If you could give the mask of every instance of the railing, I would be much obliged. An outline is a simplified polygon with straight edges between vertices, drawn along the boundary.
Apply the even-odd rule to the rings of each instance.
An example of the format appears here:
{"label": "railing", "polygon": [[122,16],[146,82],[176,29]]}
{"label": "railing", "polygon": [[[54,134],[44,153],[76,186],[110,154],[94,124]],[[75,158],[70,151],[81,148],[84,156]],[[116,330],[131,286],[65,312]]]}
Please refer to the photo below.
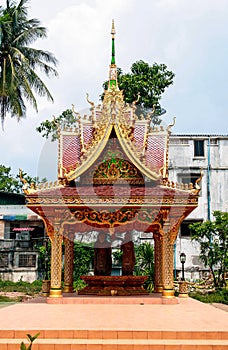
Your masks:
{"label": "railing", "polygon": [[6,239],[2,240],[1,238],[0,243],[0,249],[10,249],[15,248],[15,240],[11,239]]}
{"label": "railing", "polygon": [[1,238],[0,243],[0,251],[1,249],[5,250],[9,249],[24,248],[31,248],[32,246],[32,242],[29,240],[22,240],[10,239],[6,239],[2,240]]}

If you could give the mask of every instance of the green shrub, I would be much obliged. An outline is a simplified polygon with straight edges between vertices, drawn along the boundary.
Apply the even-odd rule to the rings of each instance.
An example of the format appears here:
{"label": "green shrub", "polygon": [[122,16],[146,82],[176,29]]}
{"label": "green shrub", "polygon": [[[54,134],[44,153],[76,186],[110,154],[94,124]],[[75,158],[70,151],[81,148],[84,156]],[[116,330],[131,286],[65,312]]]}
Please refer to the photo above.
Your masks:
{"label": "green shrub", "polygon": [[204,294],[197,292],[190,293],[190,297],[191,297],[205,303],[220,303],[227,304],[228,306],[228,290],[224,288],[225,289],[216,290],[216,292]]}
{"label": "green shrub", "polygon": [[21,280],[17,282],[8,281],[4,281],[0,280],[0,291],[7,292],[20,292],[25,293],[28,295],[32,295],[36,294],[40,292],[42,287],[42,281],[38,280],[35,281],[31,283],[27,282]]}
{"label": "green shrub", "polygon": [[0,295],[0,303],[3,303],[15,301],[15,300],[4,295]]}

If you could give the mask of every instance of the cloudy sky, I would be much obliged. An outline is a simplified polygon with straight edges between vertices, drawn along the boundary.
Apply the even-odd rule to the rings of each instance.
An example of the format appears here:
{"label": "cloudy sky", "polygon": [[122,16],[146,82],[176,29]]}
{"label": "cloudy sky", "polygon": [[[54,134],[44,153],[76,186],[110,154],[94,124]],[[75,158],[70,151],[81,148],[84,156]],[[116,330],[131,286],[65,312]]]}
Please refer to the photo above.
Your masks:
{"label": "cloudy sky", "polygon": [[[48,30],[48,38],[36,43],[36,47],[53,52],[59,62],[58,67],[59,77],[51,80],[44,79],[55,100],[53,104],[43,99],[38,98],[39,114],[28,107],[27,118],[18,123],[14,118],[5,120],[4,131],[0,129],[0,142],[1,148],[0,163],[11,167],[14,175],[20,167],[31,175],[52,178],[51,169],[56,169],[56,147],[42,138],[35,129],[42,121],[59,115],[73,104],[76,110],[80,111],[88,107],[86,100],[87,91],[92,101],[99,102],[99,96],[102,92],[102,83],[107,79],[111,50],[111,38],[110,34],[112,17],[115,21],[116,31],[116,62],[127,73],[132,63],[141,59],[151,64],[155,62],[164,64],[175,73],[174,84],[167,89],[160,104],[167,110],[164,120],[168,124],[175,115],[177,119],[175,127],[172,129],[174,133],[227,134],[228,124],[228,6],[228,0],[124,0],[30,0],[29,17],[37,17]],[[0,5],[5,5],[5,1],[0,0]]]}

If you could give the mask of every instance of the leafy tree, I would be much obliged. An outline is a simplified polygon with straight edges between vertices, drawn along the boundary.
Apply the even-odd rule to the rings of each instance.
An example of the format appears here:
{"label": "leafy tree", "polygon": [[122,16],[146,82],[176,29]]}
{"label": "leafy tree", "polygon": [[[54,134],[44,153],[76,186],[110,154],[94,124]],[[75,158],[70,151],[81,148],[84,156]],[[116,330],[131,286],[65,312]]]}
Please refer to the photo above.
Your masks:
{"label": "leafy tree", "polygon": [[[22,193],[22,189],[23,185],[20,180],[20,175],[18,174],[14,177],[11,173],[11,167],[7,167],[3,165],[0,164],[0,191],[10,192],[17,193]],[[41,181],[38,177],[32,177],[27,174],[27,173],[22,171],[22,175],[23,177],[29,184],[34,183],[36,184],[42,182],[46,182],[46,180],[44,177]]]}
{"label": "leafy tree", "polygon": [[74,242],[74,280],[76,280],[80,279],[80,276],[85,275],[89,272],[89,269],[93,262],[94,256],[94,248],[89,245],[83,244],[79,242]]}
{"label": "leafy tree", "polygon": [[52,53],[38,49],[32,48],[30,45],[38,39],[46,37],[46,28],[41,25],[39,20],[35,18],[28,18],[28,10],[27,5],[30,0],[20,0],[18,6],[14,0],[6,0],[6,8],[0,7],[0,105],[2,124],[8,112],[12,117],[16,116],[19,119],[26,116],[26,110],[25,99],[29,102],[37,112],[38,111],[36,99],[34,93],[42,96],[46,96],[49,100],[53,101],[53,97],[44,83],[36,73],[37,68],[47,76],[57,76],[57,71],[51,65],[56,66],[57,61]]}
{"label": "leafy tree", "polygon": [[20,193],[21,186],[20,186],[19,182],[16,178],[15,179],[11,173],[11,167],[7,167],[3,165],[0,165],[0,191],[11,192]]}
{"label": "leafy tree", "polygon": [[[144,115],[148,114],[153,108],[153,112],[151,119],[154,124],[159,124],[162,120],[158,117],[165,112],[161,107],[160,102],[161,96],[167,87],[173,83],[174,73],[170,71],[168,71],[166,65],[154,63],[152,66],[141,60],[132,64],[131,69],[131,73],[123,74],[122,69],[118,68],[118,83],[119,87],[124,93],[124,98],[127,103],[131,103],[137,100],[139,92],[141,96],[136,104],[136,113],[139,115],[143,114]],[[70,127],[75,125],[76,120],[72,110],[67,109],[58,117],[53,119],[52,121],[46,120],[39,125],[36,129],[43,137],[47,138],[51,137],[52,142],[57,139],[57,135],[58,125],[62,126],[62,125]],[[105,90],[108,86],[108,80],[102,85]],[[100,97],[103,99],[104,94]]]}
{"label": "leafy tree", "polygon": [[51,269],[51,243],[49,239],[47,238],[46,240],[42,242],[45,245],[39,245],[39,243],[36,247],[39,253],[38,260],[38,266],[39,270],[42,274],[43,275],[43,279],[46,280],[50,279]]}
{"label": "leafy tree", "polygon": [[62,114],[58,117],[53,119],[52,121],[46,120],[40,124],[40,126],[36,128],[36,132],[37,131],[42,134],[42,137],[49,138],[47,137],[51,136],[51,141],[55,141],[57,139],[58,135],[58,125],[69,127],[70,127],[75,124],[76,120],[72,110],[68,109],[67,110],[62,112]]}
{"label": "leafy tree", "polygon": [[[160,120],[159,116],[165,112],[161,107],[160,102],[161,96],[164,92],[167,87],[173,83],[174,73],[168,70],[166,64],[159,64],[155,63],[151,66],[147,63],[142,60],[139,60],[132,64],[131,69],[130,67],[131,72],[124,74],[121,68],[118,68],[118,83],[120,90],[123,90],[124,98],[127,103],[131,103],[137,100],[138,94],[140,92],[140,96],[138,101],[136,104],[137,108],[136,112],[139,116],[140,114],[147,115],[153,108],[155,111],[152,117],[153,124],[159,124],[161,120]],[[102,85],[106,90],[108,86],[108,80]]]}
{"label": "leafy tree", "polygon": [[135,274],[138,275],[145,275],[149,277],[145,283],[145,287],[150,291],[154,290],[153,289],[154,275],[154,247],[148,242],[146,242],[136,247],[135,251],[136,255]]}
{"label": "leafy tree", "polygon": [[117,248],[118,249],[112,250],[112,256],[115,264],[117,265],[121,265],[122,263],[122,259],[123,251],[121,249]]}
{"label": "leafy tree", "polygon": [[214,211],[213,215],[215,219],[214,221],[208,221],[201,223],[194,223],[189,226],[191,230],[192,234],[192,239],[200,244],[200,257],[203,262],[205,267],[209,267],[213,277],[215,287],[222,287],[226,285],[225,277],[228,270],[228,212]]}

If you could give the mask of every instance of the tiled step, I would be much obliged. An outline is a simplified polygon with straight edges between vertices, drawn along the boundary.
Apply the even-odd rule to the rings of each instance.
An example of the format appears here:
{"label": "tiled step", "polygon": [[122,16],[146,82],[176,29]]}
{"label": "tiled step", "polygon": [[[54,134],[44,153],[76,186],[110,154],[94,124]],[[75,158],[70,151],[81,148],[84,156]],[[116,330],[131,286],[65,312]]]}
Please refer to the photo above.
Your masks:
{"label": "tiled step", "polygon": [[47,304],[134,304],[132,305],[139,304],[137,305],[151,304],[172,305],[179,304],[179,298],[173,297],[175,298],[165,298],[161,296],[161,293],[152,294],[154,295],[138,296],[116,296],[112,297],[106,296],[92,296],[68,295],[61,298],[57,298],[47,297],[46,300]]}
{"label": "tiled step", "polygon": [[[32,348],[34,350],[227,350],[228,346],[227,340],[206,339],[202,340],[198,339],[137,339],[52,339],[45,339],[40,338],[35,341]],[[19,350],[21,341],[27,342],[22,338],[16,338],[12,339],[0,339],[0,350]]]}
{"label": "tiled step", "polygon": [[228,332],[207,332],[159,331],[115,330],[34,330],[27,331],[23,330],[0,330],[0,350],[19,350],[21,341],[27,344],[26,334],[34,335],[39,332],[41,333],[35,341],[32,348],[34,350],[228,350]]}
{"label": "tiled step", "polygon": [[201,340],[227,340],[228,343],[228,331],[221,331],[217,332],[209,331],[157,331],[125,330],[50,330],[0,330],[0,339],[26,338],[26,334],[30,334],[33,336],[38,333],[40,333],[38,339],[142,339],[140,340],[147,339],[168,339]]}

